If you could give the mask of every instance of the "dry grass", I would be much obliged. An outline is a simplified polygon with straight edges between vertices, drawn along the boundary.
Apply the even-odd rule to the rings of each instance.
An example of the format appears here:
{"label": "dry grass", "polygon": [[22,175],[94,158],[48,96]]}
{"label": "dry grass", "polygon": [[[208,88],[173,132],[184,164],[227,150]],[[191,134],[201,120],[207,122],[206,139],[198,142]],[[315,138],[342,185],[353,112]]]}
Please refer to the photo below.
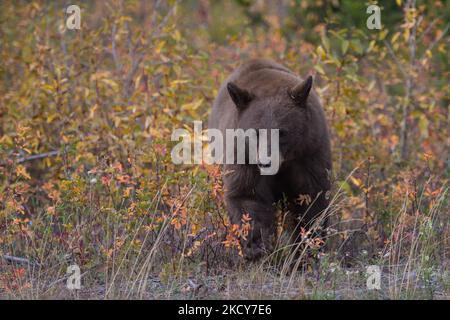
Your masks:
{"label": "dry grass", "polygon": [[[404,0],[400,9],[393,1],[389,8],[398,14],[389,21],[385,15],[382,31],[348,25],[348,14],[367,16],[355,3],[354,12],[337,12],[325,1],[302,1],[308,8],[299,7],[295,1],[274,2],[257,1],[261,6],[244,8],[235,1],[83,1],[81,30],[67,30],[61,1],[2,1],[0,16],[0,114],[0,299],[171,299],[238,298],[311,299],[450,299],[449,261],[448,149],[448,61],[447,20],[442,15],[443,1],[435,1],[412,8]],[[299,246],[288,246],[288,232],[280,232],[275,251],[257,263],[247,264],[239,255],[240,227],[230,226],[223,203],[220,170],[215,167],[173,164],[170,154],[173,128],[191,128],[194,120],[206,120],[220,84],[242,60],[264,56],[280,62],[301,76],[314,75],[314,87],[323,104],[331,132],[333,163],[332,202],[326,213],[332,221],[323,240],[305,231]],[[382,268],[381,291],[366,290],[366,267],[375,264]],[[67,268],[75,264],[81,268],[82,289],[67,290]],[[281,210],[278,230],[282,230],[284,214]],[[254,13],[260,13],[265,23],[258,22]]]}
{"label": "dry grass", "polygon": [[[353,219],[349,221],[338,219],[345,203],[345,194],[338,188],[326,213],[335,223],[331,225],[324,239],[326,246],[317,245],[311,234],[306,234],[296,246],[286,244],[287,234],[278,238],[276,249],[260,261],[252,263],[246,262],[238,255],[236,249],[225,248],[218,238],[200,245],[219,248],[212,262],[212,256],[202,260],[201,249],[193,255],[187,254],[193,242],[187,227],[177,238],[173,238],[173,227],[169,218],[163,221],[159,230],[147,232],[138,248],[132,249],[132,245],[124,246],[117,250],[101,265],[83,266],[82,271],[82,289],[69,291],[66,286],[65,267],[70,264],[70,257],[60,260],[61,252],[50,250],[54,256],[42,256],[36,261],[27,260],[16,262],[4,260],[0,266],[3,274],[19,272],[9,284],[10,290],[3,287],[2,297],[9,299],[209,299],[450,299],[450,279],[448,269],[448,215],[445,210],[448,188],[442,190],[426,215],[410,215],[406,209],[410,200],[406,195],[400,212],[396,213],[391,235],[383,247],[371,253],[364,249],[364,241],[352,244],[352,250],[348,251],[345,243],[354,236],[366,233]],[[382,268],[381,290],[369,290],[366,285],[368,275],[365,269],[370,265],[378,265]],[[179,243],[182,253],[167,260],[164,251],[170,247],[171,241]],[[161,199],[159,192],[150,203],[149,209],[157,208]],[[181,203],[185,203],[196,192],[193,186]],[[129,236],[132,243],[139,236],[137,227]],[[121,226],[115,225],[109,233],[114,234]],[[40,246],[51,246],[55,244],[45,241]],[[311,231],[321,224],[317,220]],[[30,244],[30,251],[37,250]],[[356,226],[350,232],[349,225]],[[340,237],[345,232],[346,238]]]}

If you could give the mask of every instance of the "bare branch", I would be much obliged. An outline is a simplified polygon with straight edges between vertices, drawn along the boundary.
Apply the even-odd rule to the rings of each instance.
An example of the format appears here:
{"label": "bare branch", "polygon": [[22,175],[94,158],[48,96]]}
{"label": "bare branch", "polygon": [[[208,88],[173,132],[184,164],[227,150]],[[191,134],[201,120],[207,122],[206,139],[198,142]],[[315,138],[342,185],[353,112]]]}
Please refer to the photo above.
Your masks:
{"label": "bare branch", "polygon": [[440,35],[434,40],[426,50],[425,52],[427,51],[431,51],[434,47],[445,35],[449,29],[450,25],[448,22],[446,26]]}
{"label": "bare branch", "polygon": [[23,162],[35,160],[45,158],[54,156],[58,156],[60,153],[59,149],[54,151],[52,151],[44,153],[33,155],[25,157],[18,158],[16,162],[19,163],[23,163]]}
{"label": "bare branch", "polygon": [[[155,29],[151,36],[149,41],[146,46],[139,48],[139,41],[136,43],[132,53],[132,65],[129,71],[125,80],[124,92],[124,96],[128,99],[132,93],[133,79],[135,76],[144,57],[145,53],[144,51],[136,57],[136,53],[138,49],[142,49],[143,51],[147,50],[152,43],[152,40],[156,39],[160,37],[163,29],[168,22],[170,17],[174,14],[177,6],[180,1],[176,1],[176,2],[164,17]],[[159,2],[157,2],[155,6],[159,6]],[[155,19],[155,14],[151,19]],[[156,13],[156,7],[155,10]]]}
{"label": "bare branch", "polygon": [[421,35],[419,39],[419,43],[420,42],[424,39],[423,38],[427,36],[430,31],[431,31],[434,26],[443,16],[444,15],[440,15],[431,22]]}
{"label": "bare branch", "polygon": [[383,40],[384,43],[388,49],[388,51],[391,56],[399,68],[402,74],[405,79],[409,76],[408,75],[403,65],[398,59],[389,43],[385,40]]}
{"label": "bare branch", "polygon": [[29,259],[18,257],[7,255],[3,255],[2,258],[9,263],[14,263],[28,265],[39,265],[38,263],[34,263],[29,260]]}
{"label": "bare branch", "polygon": [[117,25],[114,23],[112,27],[111,43],[112,49],[112,56],[117,70],[120,71],[122,67],[119,60],[116,49],[116,39],[115,41],[117,29]]}

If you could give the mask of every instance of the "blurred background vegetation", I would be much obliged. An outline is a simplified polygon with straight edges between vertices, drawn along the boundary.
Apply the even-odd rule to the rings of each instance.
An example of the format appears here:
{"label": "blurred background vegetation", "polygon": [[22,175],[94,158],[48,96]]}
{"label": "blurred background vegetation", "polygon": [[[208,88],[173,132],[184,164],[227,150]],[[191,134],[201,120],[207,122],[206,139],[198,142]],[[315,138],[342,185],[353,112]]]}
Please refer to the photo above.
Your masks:
{"label": "blurred background vegetation", "polygon": [[[221,1],[212,0],[160,1],[13,1],[5,0],[0,3],[0,257],[0,296],[17,298],[68,297],[124,298],[217,297],[232,297],[331,298],[379,297],[384,298],[424,298],[449,297],[448,258],[450,244],[448,207],[449,149],[449,66],[448,55],[449,1],[424,1],[404,0],[371,2],[343,0]],[[271,260],[250,268],[240,264],[238,230],[229,225],[222,202],[220,172],[213,166],[174,166],[170,157],[172,129],[184,127],[192,131],[192,120],[206,120],[219,85],[235,67],[248,58],[270,57],[304,76],[312,73],[330,125],[333,149],[333,224],[325,251],[310,250],[321,262],[286,280],[285,262]],[[363,269],[370,263],[386,267],[386,290],[376,293],[364,292],[365,278],[347,275],[350,267]],[[67,266],[76,263],[83,269],[83,291],[70,292],[63,287]],[[67,30],[65,8],[74,3],[81,7],[81,30]],[[367,30],[367,5],[376,3],[381,7],[381,30]]]}

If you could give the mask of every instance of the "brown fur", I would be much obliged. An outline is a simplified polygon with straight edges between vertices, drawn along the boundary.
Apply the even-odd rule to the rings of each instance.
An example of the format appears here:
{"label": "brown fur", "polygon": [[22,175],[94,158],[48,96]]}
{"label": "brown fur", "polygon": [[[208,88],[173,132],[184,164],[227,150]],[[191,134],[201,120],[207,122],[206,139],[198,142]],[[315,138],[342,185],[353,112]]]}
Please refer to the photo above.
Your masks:
{"label": "brown fur", "polygon": [[[209,121],[209,128],[220,129],[225,138],[225,129],[241,128],[245,130],[250,128],[259,129],[280,129],[280,150],[284,160],[277,174],[270,176],[260,175],[257,165],[224,165],[224,176],[225,200],[230,219],[233,224],[240,224],[242,213],[249,213],[252,219],[252,231],[244,245],[244,253],[247,259],[255,259],[271,248],[276,225],[275,203],[283,198],[287,200],[287,207],[292,215],[301,220],[299,226],[306,227],[329,205],[325,195],[330,188],[331,155],[329,134],[324,113],[320,102],[313,90],[301,89],[297,100],[290,92],[303,81],[288,69],[270,60],[258,59],[249,61],[237,68],[222,85],[214,102]],[[301,195],[309,195],[314,202],[308,210],[307,204],[300,205],[296,200]]]}

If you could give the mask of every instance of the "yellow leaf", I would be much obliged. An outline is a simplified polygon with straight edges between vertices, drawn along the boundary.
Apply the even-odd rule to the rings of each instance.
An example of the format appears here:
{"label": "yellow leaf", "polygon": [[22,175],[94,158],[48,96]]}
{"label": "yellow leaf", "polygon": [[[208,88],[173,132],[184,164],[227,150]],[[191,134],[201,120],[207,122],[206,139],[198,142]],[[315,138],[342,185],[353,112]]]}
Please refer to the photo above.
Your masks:
{"label": "yellow leaf", "polygon": [[110,73],[107,71],[98,71],[90,76],[90,80],[93,81],[94,81],[106,78],[110,76]]}
{"label": "yellow leaf", "polygon": [[392,44],[396,42],[397,41],[399,36],[400,36],[400,32],[396,32],[393,36],[391,40],[391,42]]}
{"label": "yellow leaf", "polygon": [[171,82],[170,85],[171,88],[175,88],[178,86],[176,85],[188,83],[190,81],[186,80],[175,80]]}
{"label": "yellow leaf", "polygon": [[200,107],[203,102],[203,99],[199,99],[199,100],[194,101],[190,103],[185,104],[181,106],[181,110],[195,110],[199,107]]}
{"label": "yellow leaf", "polygon": [[30,175],[27,173],[26,168],[22,165],[18,165],[16,168],[16,174],[19,176],[21,176],[27,179],[31,179]]}
{"label": "yellow leaf", "polygon": [[360,187],[362,184],[361,180],[356,178],[352,176],[351,175],[350,179],[352,182],[354,184],[358,187]]}
{"label": "yellow leaf", "polygon": [[323,70],[322,66],[318,65],[315,65],[314,68],[316,70],[321,74],[324,75],[325,73],[324,68]]}
{"label": "yellow leaf", "polygon": [[91,109],[90,111],[89,118],[93,119],[95,115],[95,112],[98,108],[98,104],[95,104]]}
{"label": "yellow leaf", "polygon": [[8,146],[13,144],[13,140],[10,136],[4,135],[0,137],[0,144],[3,144],[8,145]]}
{"label": "yellow leaf", "polygon": [[181,39],[181,35],[179,31],[177,30],[176,29],[172,36],[175,41],[179,42]]}
{"label": "yellow leaf", "polygon": [[326,53],[323,48],[323,47],[319,45],[317,48],[317,50],[316,50],[318,55],[322,58],[320,59],[326,59]]}
{"label": "yellow leaf", "polygon": [[108,85],[114,89],[117,89],[118,88],[118,84],[113,80],[109,79],[101,79],[102,82]]}
{"label": "yellow leaf", "polygon": [[59,115],[58,113],[54,113],[52,114],[51,114],[48,116],[46,121],[48,122],[46,123],[51,123],[54,119],[58,117]]}

